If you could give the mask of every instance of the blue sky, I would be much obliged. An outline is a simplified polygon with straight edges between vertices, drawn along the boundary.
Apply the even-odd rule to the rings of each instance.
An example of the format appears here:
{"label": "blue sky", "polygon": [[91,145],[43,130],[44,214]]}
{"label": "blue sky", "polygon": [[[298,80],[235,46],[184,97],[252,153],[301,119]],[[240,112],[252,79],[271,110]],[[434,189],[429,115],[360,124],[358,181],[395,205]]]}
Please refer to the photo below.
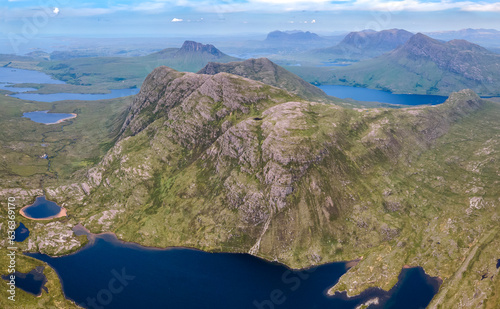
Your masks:
{"label": "blue sky", "polygon": [[59,0],[2,0],[0,7],[0,35],[26,32],[30,30],[37,31],[37,35],[105,36],[116,37],[145,36],[222,35],[237,35],[241,33],[263,33],[275,30],[308,30],[324,34],[342,31],[373,29],[403,28],[412,31],[453,30],[467,28],[489,28],[500,29],[500,2],[494,1],[432,0],[399,0],[393,1],[371,0],[218,0],[151,0],[147,1],[127,0],[81,1]]}

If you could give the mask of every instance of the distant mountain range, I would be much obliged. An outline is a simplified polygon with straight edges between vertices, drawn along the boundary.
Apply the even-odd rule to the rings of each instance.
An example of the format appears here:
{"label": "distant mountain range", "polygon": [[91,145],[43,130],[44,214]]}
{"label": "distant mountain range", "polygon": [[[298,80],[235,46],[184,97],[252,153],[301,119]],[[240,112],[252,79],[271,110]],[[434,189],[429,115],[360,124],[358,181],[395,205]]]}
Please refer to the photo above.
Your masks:
{"label": "distant mountain range", "polygon": [[500,94],[500,88],[498,82],[500,78],[500,55],[493,53],[482,47],[464,40],[455,40],[444,42],[433,39],[419,32],[404,44],[396,49],[377,58],[364,61],[354,65],[337,69],[327,82],[388,90],[403,93],[440,94],[445,95],[465,88],[469,88],[483,95],[495,95]]}
{"label": "distant mountain range", "polygon": [[273,31],[268,34],[264,42],[269,45],[279,45],[302,44],[323,44],[328,43],[328,40],[314,33],[307,31],[306,32],[298,31],[287,32],[281,31]]}
{"label": "distant mountain range", "polygon": [[224,42],[219,43],[224,49],[233,54],[242,55],[243,58],[250,58],[274,56],[281,58],[282,56],[295,55],[298,53],[317,48],[325,48],[336,44],[342,40],[344,35],[321,36],[315,33],[307,31],[301,31],[297,30],[291,31],[284,31],[276,30],[276,31],[269,32],[264,40],[250,40],[230,43]]}
{"label": "distant mountain range", "polygon": [[433,38],[447,41],[455,39],[463,39],[483,46],[489,48],[500,48],[500,31],[493,29],[473,29],[469,28],[465,29],[453,31],[443,31],[424,33]]}
{"label": "distant mountain range", "polygon": [[334,62],[366,59],[378,56],[402,45],[414,34],[405,30],[395,29],[378,31],[368,30],[357,32],[351,32],[337,45],[332,47],[312,50],[305,54],[307,57],[314,58],[323,62]]}

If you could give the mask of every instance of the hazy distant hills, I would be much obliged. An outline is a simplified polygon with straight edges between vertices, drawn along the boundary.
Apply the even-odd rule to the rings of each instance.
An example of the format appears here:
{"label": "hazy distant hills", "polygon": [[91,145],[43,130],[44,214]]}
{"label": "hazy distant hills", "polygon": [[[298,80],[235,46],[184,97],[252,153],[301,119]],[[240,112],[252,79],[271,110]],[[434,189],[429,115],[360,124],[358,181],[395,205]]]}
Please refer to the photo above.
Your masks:
{"label": "hazy distant hills", "polygon": [[388,51],[400,46],[407,42],[413,35],[412,33],[405,30],[397,29],[389,29],[391,30],[373,31],[370,30],[358,32],[350,32],[338,46],[348,48],[353,48],[360,51],[365,50],[378,53]]}
{"label": "hazy distant hills", "polygon": [[404,44],[413,34],[405,30],[396,29],[378,31],[368,30],[357,32],[351,32],[337,45],[332,47],[313,50],[305,54],[308,56],[324,62],[333,62],[365,59],[375,57],[394,49]]}
{"label": "hazy distant hills", "polygon": [[482,47],[464,40],[454,40],[447,42],[442,42],[422,34],[418,33],[400,47],[377,58],[364,61],[354,65],[336,70],[328,82],[374,88],[384,89],[396,92],[431,94],[446,94],[466,88],[470,88],[483,95],[494,95],[500,93],[500,88],[498,82],[500,78],[500,55],[493,53]]}
{"label": "hazy distant hills", "polygon": [[120,82],[119,88],[139,86],[147,75],[155,68],[162,65],[168,66],[177,70],[196,72],[202,68],[209,62],[227,62],[239,60],[238,58],[229,56],[219,50],[215,46],[208,44],[203,44],[192,41],[185,41],[183,45],[179,48],[169,48],[146,56],[136,57],[103,57],[77,58],[58,61],[43,61],[39,63],[45,72],[50,74],[59,79],[75,85],[97,85],[102,84],[108,87]]}
{"label": "hazy distant hills", "polygon": [[287,32],[281,31],[274,31],[269,33],[264,41],[265,44],[270,45],[277,46],[281,45],[302,44],[314,44],[312,45],[322,44],[320,45],[331,43],[325,38],[321,37],[315,33],[298,31]]}
{"label": "hazy distant hills", "polygon": [[312,99],[325,98],[326,94],[318,88],[304,81],[303,79],[279,66],[266,58],[260,58],[258,59],[249,59],[241,62],[219,63],[209,62],[203,69],[198,72],[200,74],[207,74],[214,75],[223,72],[229,73],[237,75],[283,89],[307,99]]}
{"label": "hazy distant hills", "polygon": [[220,42],[221,46],[230,53],[240,55],[244,58],[251,58],[275,56],[281,59],[282,56],[288,56],[292,57],[298,53],[317,48],[325,48],[336,44],[342,40],[344,35],[321,36],[315,33],[307,31],[281,31],[278,30],[268,33],[264,40],[260,40],[256,39],[252,40],[244,40],[237,42]]}
{"label": "hazy distant hills", "polygon": [[443,31],[424,33],[433,38],[447,41],[455,39],[463,39],[482,46],[489,48],[500,48],[500,31],[493,29],[473,29],[469,28],[455,31]]}

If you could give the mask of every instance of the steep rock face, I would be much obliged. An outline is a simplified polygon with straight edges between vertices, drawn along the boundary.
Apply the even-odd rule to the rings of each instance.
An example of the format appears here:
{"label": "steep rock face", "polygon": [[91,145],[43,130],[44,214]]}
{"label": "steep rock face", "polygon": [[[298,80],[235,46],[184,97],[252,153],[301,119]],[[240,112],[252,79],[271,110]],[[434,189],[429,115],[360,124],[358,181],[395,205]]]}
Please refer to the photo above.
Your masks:
{"label": "steep rock face", "polygon": [[[321,143],[317,149],[306,144],[308,138],[290,133],[295,130],[308,130],[306,112],[310,103],[288,102],[283,104],[269,108],[262,115],[264,120],[256,120],[252,118],[243,121],[226,131],[207,151],[207,156],[202,158],[211,160],[215,162],[216,171],[222,176],[228,167],[232,167],[231,160],[236,160],[241,171],[250,175],[255,175],[263,190],[263,199],[259,208],[268,207],[272,213],[282,210],[286,205],[286,197],[294,191],[293,184],[301,178],[312,163],[321,161],[327,151]],[[232,205],[239,208],[238,204]],[[240,183],[240,187],[245,185]]]}
{"label": "steep rock face", "polygon": [[204,68],[197,73],[202,74],[208,74],[213,75],[222,72],[238,75],[250,79],[262,82],[288,91],[310,100],[324,99],[326,95],[322,90],[306,82],[299,77],[292,73],[275,64],[266,58],[260,58],[258,59],[250,59],[240,62],[232,62],[224,64],[209,62]]}
{"label": "steep rock face", "polygon": [[[259,93],[260,89],[266,88],[265,85],[250,81],[241,82],[239,77],[224,73],[213,75],[186,73],[181,73],[166,67],[159,67],[149,75],[131,107],[130,111],[122,128],[122,132],[128,129],[127,134],[135,135],[156,119],[167,116],[171,127],[185,125],[179,121],[187,114],[191,115],[193,119],[183,119],[198,127],[208,122],[218,121],[235,111],[249,113],[248,105],[252,105],[259,101],[270,98],[266,92]],[[182,104],[182,116],[172,108]],[[178,134],[182,135],[189,134],[189,130],[185,131],[179,128]],[[214,106],[207,107],[210,103]]]}

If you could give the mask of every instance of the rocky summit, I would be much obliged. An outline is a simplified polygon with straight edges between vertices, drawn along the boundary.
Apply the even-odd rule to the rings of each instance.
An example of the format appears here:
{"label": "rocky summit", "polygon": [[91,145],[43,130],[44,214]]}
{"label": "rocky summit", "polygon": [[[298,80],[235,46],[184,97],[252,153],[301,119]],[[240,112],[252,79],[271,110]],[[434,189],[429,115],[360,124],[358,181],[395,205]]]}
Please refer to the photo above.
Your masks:
{"label": "rocky summit", "polygon": [[190,53],[194,52],[205,53],[218,57],[224,56],[226,54],[224,54],[214,46],[210,44],[204,44],[192,41],[185,41],[181,47],[177,52],[177,54]]}
{"label": "rocky summit", "polygon": [[316,100],[325,99],[326,95],[322,90],[306,82],[301,78],[277,65],[266,58],[261,58],[257,59],[249,59],[241,62],[219,63],[211,62],[198,72],[200,74],[207,74],[214,75],[223,72],[229,73],[237,75],[283,89],[307,99]]}

